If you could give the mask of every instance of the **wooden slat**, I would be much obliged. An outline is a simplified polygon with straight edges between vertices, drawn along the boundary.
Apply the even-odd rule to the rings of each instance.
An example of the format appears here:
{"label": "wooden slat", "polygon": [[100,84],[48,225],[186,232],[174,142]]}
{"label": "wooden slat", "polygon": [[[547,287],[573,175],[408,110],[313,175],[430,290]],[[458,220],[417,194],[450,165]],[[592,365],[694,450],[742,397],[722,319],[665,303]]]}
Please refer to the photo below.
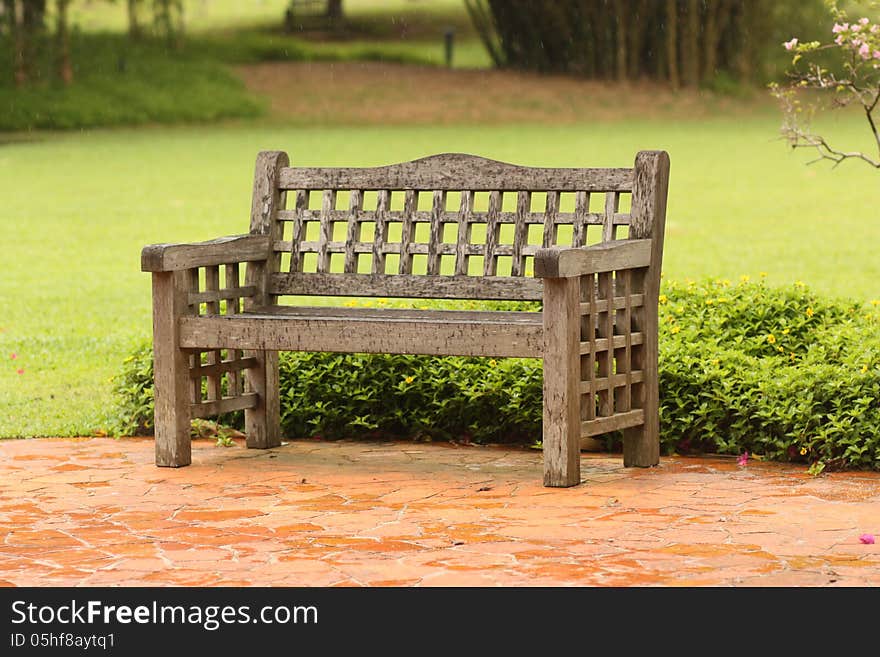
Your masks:
{"label": "wooden slat", "polygon": [[560,277],[579,276],[589,273],[599,273],[625,269],[645,267],[651,264],[652,250],[652,241],[644,239],[626,239],[578,248],[556,247],[538,250],[535,257],[535,277]]}
{"label": "wooden slat", "polygon": [[186,348],[214,348],[220,346],[242,349],[445,355],[512,357],[540,357],[543,349],[543,328],[539,324],[518,322],[450,319],[431,321],[408,319],[329,317],[323,318],[249,314],[232,317],[219,316],[184,319],[180,324],[181,344]]}
{"label": "wooden slat", "polygon": [[497,251],[500,234],[500,226],[499,217],[502,205],[502,195],[500,191],[491,191],[489,197],[489,202],[487,215],[486,238],[484,261],[484,276],[495,276],[497,271]]}
{"label": "wooden slat", "polygon": [[265,260],[269,249],[270,240],[268,236],[256,235],[241,235],[220,238],[204,242],[185,244],[155,244],[144,247],[141,254],[141,270],[147,272],[173,271],[205,266],[219,265],[229,262],[245,262]]}
{"label": "wooden slat", "polygon": [[[187,296],[200,289],[199,269],[194,268],[182,272],[187,282],[187,289],[190,291]],[[202,401],[202,384],[201,379],[191,380],[190,387],[189,398],[192,403],[198,403]],[[190,369],[201,367],[201,352],[197,352],[189,355],[189,363]],[[190,312],[195,315],[200,315],[200,308],[197,303],[190,307]]]}
{"label": "wooden slat", "polygon": [[[468,255],[484,255],[487,246],[480,244],[438,244],[436,250],[438,255],[450,255],[454,256],[461,250]],[[305,241],[300,244],[301,253],[318,253],[319,248],[325,248],[330,253],[344,253],[348,248],[346,242],[332,241],[323,246],[319,242]],[[430,253],[430,245],[422,243],[412,243],[406,246],[406,250],[410,255]],[[353,252],[358,253],[367,253],[372,254],[376,249],[372,243],[358,242],[353,245]],[[379,249],[385,254],[398,254],[402,248],[399,242],[386,242]],[[537,245],[527,244],[521,247],[521,256],[534,256],[541,247]],[[512,255],[514,246],[510,245],[500,245],[495,247],[495,255]],[[291,247],[287,241],[279,241],[274,243],[277,251],[287,251]]]}
{"label": "wooden slat", "polygon": [[587,241],[587,230],[590,199],[590,195],[588,192],[578,191],[575,198],[575,204],[574,223],[572,247],[582,247],[586,245]]}
{"label": "wooden slat", "polygon": [[529,277],[437,276],[407,275],[325,274],[312,273],[289,274],[272,274],[269,283],[270,294],[278,295],[331,296],[409,298],[448,298],[486,300],[542,300],[542,281]]}
{"label": "wooden slat", "polygon": [[619,207],[619,193],[613,192],[605,193],[605,215],[603,225],[602,242],[609,242],[616,239],[616,225],[614,221],[616,215]]}
{"label": "wooden slat", "polygon": [[305,222],[303,218],[303,214],[308,205],[308,192],[299,189],[295,196],[295,208],[293,212],[293,223],[291,231],[291,239],[290,244],[286,250],[290,252],[290,258],[289,271],[294,272],[302,271],[302,258],[299,246],[305,237]]}
{"label": "wooden slat", "polygon": [[413,216],[417,209],[418,193],[413,190],[407,190],[405,194],[404,207],[401,224],[401,247],[399,265],[399,274],[412,274],[412,252],[406,247],[414,242],[415,234],[415,226],[413,222]]}
{"label": "wooden slat", "polygon": [[427,268],[427,274],[432,275],[436,275],[440,273],[442,233],[443,232],[442,225],[443,212],[446,204],[446,192],[438,190],[433,193],[432,208],[432,217],[430,225],[430,231],[428,247]]}
{"label": "wooden slat", "polygon": [[375,274],[384,274],[386,260],[384,247],[388,237],[388,227],[387,214],[391,204],[390,199],[391,193],[387,190],[378,190],[377,207],[375,214],[375,224],[372,255],[372,272]]}
{"label": "wooden slat", "polygon": [[544,486],[565,487],[580,484],[580,456],[579,452],[580,432],[580,359],[577,348],[580,335],[580,318],[578,311],[581,282],[577,279],[547,279],[544,289],[543,424]]}
{"label": "wooden slat", "polygon": [[255,294],[257,290],[255,286],[244,286],[242,287],[228,288],[220,290],[191,293],[188,296],[188,303],[192,305],[211,302],[217,302],[223,300],[231,300],[243,298]]}
{"label": "wooden slat", "polygon": [[546,210],[543,224],[542,241],[542,246],[546,248],[556,245],[558,234],[559,204],[559,192],[552,191],[547,193],[546,198]]}
{"label": "wooden slat", "polygon": [[[597,320],[598,338],[613,342],[614,336],[614,312],[597,313]],[[606,349],[598,359],[598,378],[611,377],[614,372],[614,349]],[[612,392],[607,389],[598,392],[598,412],[600,416],[610,416],[614,414],[614,400]],[[609,299],[613,298],[613,281],[611,272],[598,273],[598,289],[600,298]]]}
{"label": "wooden slat", "polygon": [[622,332],[625,339],[625,346],[615,352],[616,369],[618,373],[623,373],[627,382],[615,400],[615,408],[619,411],[631,411],[631,392],[633,380],[632,361],[632,324],[631,283],[632,273],[629,269],[616,274],[616,286],[619,290],[622,284],[624,298],[626,303],[623,309],[617,310],[616,325],[618,332]]}
{"label": "wooden slat", "polygon": [[643,410],[639,409],[623,413],[619,413],[611,416],[598,418],[593,420],[583,422],[581,425],[581,435],[585,437],[606,433],[638,426],[644,423],[645,416]]}
{"label": "wooden slat", "polygon": [[325,190],[322,199],[322,211],[318,245],[317,272],[326,273],[330,271],[330,252],[327,246],[333,239],[333,228],[334,224],[330,217],[330,213],[335,206],[337,194],[335,190]]}
{"label": "wooden slat", "polygon": [[[596,379],[596,317],[598,313],[596,294],[595,275],[590,274],[580,277],[580,298],[587,301],[580,306],[586,305],[592,311],[585,313],[581,312],[581,331],[579,349],[581,357],[581,381],[589,384]],[[582,403],[581,414],[581,420],[590,420],[595,418],[596,410],[596,397],[591,387],[586,398]]]}
{"label": "wooden slat", "polygon": [[517,209],[518,219],[514,228],[513,247],[511,269],[511,276],[523,276],[525,269],[525,258],[522,250],[528,241],[528,227],[525,221],[525,215],[530,212],[531,198],[531,192],[527,191],[519,191],[517,197]]}
{"label": "wooden slat", "polygon": [[[191,379],[203,376],[218,376],[227,373],[232,373],[257,366],[257,359],[254,357],[239,357],[234,360],[221,361],[219,363],[191,368],[189,374]],[[237,354],[239,350],[234,350]]]}
{"label": "wooden slat", "polygon": [[638,383],[643,381],[643,372],[638,371],[616,374],[610,378],[606,377],[596,378],[592,381],[582,381],[580,385],[580,390],[582,394],[591,394],[603,390],[622,388],[628,385],[628,381]]}
{"label": "wooden slat", "polygon": [[364,168],[287,168],[282,170],[280,184],[283,189],[401,189],[456,191],[466,189],[477,191],[501,190],[506,191],[535,190],[576,191],[629,191],[632,187],[633,170],[628,168],[549,168],[523,167],[466,154],[447,153],[395,165]]}
{"label": "wooden slat", "polygon": [[[240,266],[236,263],[225,265],[225,286],[229,292],[240,292]],[[243,379],[239,372],[241,368],[237,367],[227,372],[227,393],[229,397],[241,395],[243,391]],[[240,302],[241,295],[227,300],[226,314],[235,315],[241,313]],[[241,361],[242,353],[238,350],[229,350],[228,355],[230,366]],[[253,361],[248,367],[256,366],[256,358]]]}
{"label": "wooden slat", "polygon": [[[613,309],[618,310],[624,308],[628,305],[631,308],[636,308],[644,305],[644,295],[640,294],[631,294],[627,297],[615,296],[613,300]],[[594,301],[595,306],[594,308],[587,302],[580,303],[580,313],[583,315],[593,312],[603,312],[608,310],[608,300]]]}
{"label": "wooden slat", "polygon": [[[580,221],[587,225],[603,226],[606,221],[606,213],[593,213],[585,211],[579,220],[576,213],[557,212],[556,224],[574,224]],[[524,221],[527,225],[544,225],[545,212],[529,212],[519,216],[517,212],[499,211],[497,215],[497,222],[503,224],[515,224],[520,221]],[[432,211],[414,211],[411,216],[411,220],[414,224],[425,223],[430,223],[432,219]],[[305,210],[302,214],[302,220],[308,222],[317,222],[321,220],[322,214],[320,210]],[[340,222],[347,221],[349,214],[348,210],[331,210],[327,216],[333,221]],[[441,223],[454,223],[458,221],[458,211],[449,211],[445,210],[440,213]],[[613,221],[614,225],[629,224],[630,215],[626,213],[618,213],[613,214]],[[487,213],[481,212],[473,212],[468,221],[475,224],[487,222]],[[404,221],[404,211],[388,211],[388,220],[391,223]],[[295,212],[291,210],[279,211],[279,221],[287,222],[295,220],[296,216]]]}
{"label": "wooden slat", "polygon": [[354,245],[360,241],[360,232],[361,228],[360,215],[363,205],[363,194],[361,190],[352,190],[350,193],[349,206],[347,221],[347,234],[346,241],[344,245],[345,258],[344,263],[344,271],[347,273],[357,273],[358,256]]}
{"label": "wooden slat", "polygon": [[440,322],[452,320],[476,323],[504,323],[542,326],[542,311],[487,311],[465,310],[437,310],[414,308],[385,308],[373,307],[277,305],[255,311],[253,315],[280,317],[307,318],[333,318],[341,320],[348,319],[360,320],[365,319],[411,320],[429,322]]}
{"label": "wooden slat", "polygon": [[470,217],[473,210],[474,197],[472,191],[466,190],[461,192],[456,248],[455,275],[467,275],[468,271],[468,264],[470,249],[472,223],[470,223]]}
{"label": "wooden slat", "polygon": [[[205,268],[205,292],[217,292],[219,289],[219,266],[209,266]],[[217,375],[207,375],[207,387],[206,391],[208,400],[215,400],[220,399],[222,395],[221,388],[221,378]],[[207,364],[209,367],[222,361],[222,352],[218,349],[207,352]],[[206,311],[207,315],[218,315],[220,312],[219,301],[210,301],[206,303]]]}
{"label": "wooden slat", "polygon": [[[610,341],[606,338],[595,338],[591,341],[582,341],[580,344],[580,352],[582,355],[595,354],[601,354],[609,350],[609,344],[611,349],[624,347],[626,343],[626,336],[622,335],[618,335],[613,337]],[[632,332],[630,336],[631,345],[639,345],[643,344],[644,338],[644,334],[640,332]]]}
{"label": "wooden slat", "polygon": [[224,398],[191,405],[190,408],[190,413],[193,418],[201,418],[212,417],[239,410],[252,409],[257,407],[259,399],[256,393],[250,392],[236,397]]}

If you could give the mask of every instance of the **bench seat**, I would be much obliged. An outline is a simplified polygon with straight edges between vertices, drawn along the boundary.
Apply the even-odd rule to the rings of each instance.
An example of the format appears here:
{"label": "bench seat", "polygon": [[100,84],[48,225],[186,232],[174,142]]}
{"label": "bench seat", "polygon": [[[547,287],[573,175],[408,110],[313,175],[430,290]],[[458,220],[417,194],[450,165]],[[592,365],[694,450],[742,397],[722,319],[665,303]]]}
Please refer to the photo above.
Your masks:
{"label": "bench seat", "polygon": [[312,306],[270,306],[235,315],[187,316],[180,318],[180,346],[184,348],[313,351],[511,357],[541,357],[543,350],[542,313],[525,311],[478,311]]}

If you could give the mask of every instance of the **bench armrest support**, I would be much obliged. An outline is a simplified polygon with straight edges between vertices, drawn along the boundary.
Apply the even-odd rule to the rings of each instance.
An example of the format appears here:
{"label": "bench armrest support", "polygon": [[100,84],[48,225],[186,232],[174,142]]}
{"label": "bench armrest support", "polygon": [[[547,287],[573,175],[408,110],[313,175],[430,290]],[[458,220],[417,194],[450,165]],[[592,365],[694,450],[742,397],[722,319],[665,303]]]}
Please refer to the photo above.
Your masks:
{"label": "bench armrest support", "polygon": [[200,243],[166,244],[155,244],[144,247],[141,254],[141,270],[145,272],[169,272],[207,266],[266,260],[269,253],[269,235],[239,235],[220,238]]}
{"label": "bench armrest support", "polygon": [[611,271],[649,266],[651,261],[651,239],[634,239],[608,242],[586,247],[555,247],[538,249],[535,257],[534,274],[536,278],[566,278]]}

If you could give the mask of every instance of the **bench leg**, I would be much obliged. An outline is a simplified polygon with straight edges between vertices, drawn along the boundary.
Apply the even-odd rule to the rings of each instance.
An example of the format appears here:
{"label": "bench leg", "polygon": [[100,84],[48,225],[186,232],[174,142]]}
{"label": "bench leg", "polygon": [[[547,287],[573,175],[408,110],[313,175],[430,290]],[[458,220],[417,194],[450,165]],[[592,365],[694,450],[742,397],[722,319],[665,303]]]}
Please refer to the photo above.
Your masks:
{"label": "bench leg", "polygon": [[643,332],[645,336],[641,354],[633,363],[644,370],[644,382],[637,397],[633,399],[634,407],[643,409],[645,421],[643,425],[624,430],[623,445],[624,467],[652,467],[659,464],[659,435],[660,431],[659,410],[658,363],[658,335],[656,313],[650,313],[646,323],[648,329]]}
{"label": "bench leg", "polygon": [[580,295],[580,284],[577,278],[560,279],[546,278],[544,284],[543,436],[544,485],[550,487],[570,487],[580,483],[580,329],[579,301]]}
{"label": "bench leg", "polygon": [[279,384],[279,364],[277,351],[260,351],[255,353],[258,362],[257,366],[248,370],[247,375],[251,390],[259,395],[257,407],[245,410],[246,440],[247,447],[264,449],[281,446]]}
{"label": "bench leg", "polygon": [[179,467],[191,464],[190,403],[188,391],[189,357],[178,346],[178,318],[185,308],[186,298],[186,283],[183,272],[160,272],[153,274],[153,324],[155,460],[156,466]]}

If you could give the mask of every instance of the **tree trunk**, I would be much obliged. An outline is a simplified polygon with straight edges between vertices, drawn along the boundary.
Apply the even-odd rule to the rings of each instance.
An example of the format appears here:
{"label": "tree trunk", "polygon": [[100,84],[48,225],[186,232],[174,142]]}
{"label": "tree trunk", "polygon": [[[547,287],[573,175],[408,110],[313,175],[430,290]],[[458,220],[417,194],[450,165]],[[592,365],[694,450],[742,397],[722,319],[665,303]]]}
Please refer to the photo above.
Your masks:
{"label": "tree trunk", "polygon": [[668,69],[668,79],[673,89],[679,88],[680,82],[678,68],[678,50],[677,29],[678,17],[677,4],[676,0],[666,0],[666,14],[665,21],[667,65]]}
{"label": "tree trunk", "polygon": [[129,24],[128,31],[130,39],[135,40],[139,40],[142,36],[142,29],[138,17],[138,7],[140,0],[127,0],[128,14],[128,22]]}
{"label": "tree trunk", "polygon": [[13,0],[6,5],[8,10],[11,3],[10,23],[13,48],[14,72],[13,74],[16,87],[21,87],[28,82],[28,69],[25,59],[25,39],[22,13],[19,9],[18,5],[22,3]]}
{"label": "tree trunk", "polygon": [[56,0],[57,13],[56,18],[56,41],[57,63],[57,73],[59,78],[64,85],[69,85],[73,80],[73,72],[71,63],[67,12],[70,0]]}
{"label": "tree trunk", "polygon": [[741,0],[739,9],[737,25],[737,35],[739,46],[736,59],[736,66],[740,83],[748,83],[752,78],[752,49],[755,43],[752,32],[755,27],[753,23],[756,15],[752,0]]}
{"label": "tree trunk", "polygon": [[624,81],[627,77],[627,36],[628,28],[627,3],[619,0],[616,4],[616,32],[615,36],[616,44],[616,76],[618,81]]}
{"label": "tree trunk", "polygon": [[328,0],[326,12],[327,18],[333,21],[337,21],[343,19],[343,0]]}
{"label": "tree trunk", "polygon": [[684,85],[690,87],[696,87],[699,83],[699,41],[700,19],[700,0],[688,0],[686,8],[685,32],[682,36],[682,55]]}
{"label": "tree trunk", "polygon": [[642,73],[642,39],[647,13],[646,0],[632,0],[631,5],[631,12],[629,16],[627,35],[629,40],[627,61],[629,71],[628,75],[630,79],[637,79]]}

